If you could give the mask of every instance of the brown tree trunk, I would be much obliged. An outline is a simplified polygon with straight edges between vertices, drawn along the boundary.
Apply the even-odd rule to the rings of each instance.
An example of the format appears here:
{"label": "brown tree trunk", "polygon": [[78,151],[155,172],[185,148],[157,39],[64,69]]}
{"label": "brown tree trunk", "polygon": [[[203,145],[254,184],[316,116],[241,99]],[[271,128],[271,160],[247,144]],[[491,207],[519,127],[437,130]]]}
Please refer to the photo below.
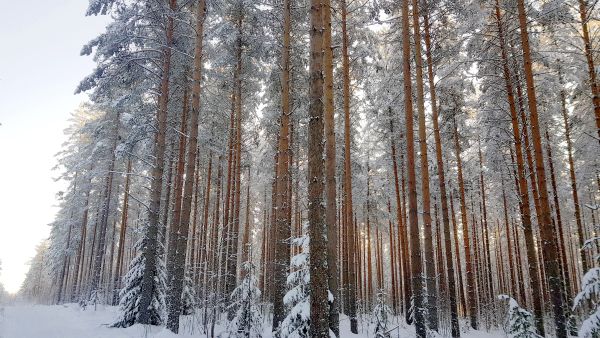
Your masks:
{"label": "brown tree trunk", "polygon": [[459,240],[458,237],[458,226],[457,221],[455,216],[454,199],[451,192],[449,197],[450,201],[450,207],[453,232],[454,246],[454,253],[457,270],[457,278],[458,282],[457,295],[460,301],[462,311],[466,313],[466,296],[464,290],[464,280],[462,270],[462,266],[460,262]]}
{"label": "brown tree trunk", "polygon": [[447,278],[451,321],[451,333],[453,338],[460,337],[460,333],[456,295],[456,284],[454,276],[454,268],[452,263],[450,225],[448,213],[448,207],[442,146],[438,118],[438,111],[433,69],[433,59],[431,53],[431,43],[429,17],[426,6],[423,15],[424,19],[425,37],[425,42],[427,62],[429,86],[432,110],[432,117],[436,155],[437,169],[441,199],[442,222],[444,227],[444,234],[446,250],[446,263],[448,276],[448,280]]}
{"label": "brown tree trunk", "polygon": [[537,295],[541,295],[540,281],[538,277],[539,270],[534,244],[531,216],[531,208],[529,202],[529,197],[521,141],[521,132],[519,125],[512,84],[513,83],[509,66],[508,54],[506,48],[504,33],[504,28],[502,24],[499,2],[500,1],[496,0],[495,11],[495,16],[502,59],[503,69],[503,73],[511,117],[511,122],[516,153],[518,177],[518,189],[520,200],[521,219],[524,229],[527,251],[532,292],[533,292],[534,313],[536,320],[536,328],[540,334],[544,335],[543,316],[541,298]]}
{"label": "brown tree trunk", "polygon": [[462,169],[461,149],[459,139],[458,130],[455,117],[454,118],[453,124],[454,126],[454,135],[455,151],[458,173],[457,173],[459,189],[461,216],[463,231],[463,241],[466,264],[466,285],[467,289],[466,292],[467,296],[466,298],[471,327],[476,330],[478,329],[477,305],[473,266],[471,262],[471,249],[468,223],[466,205],[465,190]]}
{"label": "brown tree trunk", "polygon": [[402,288],[402,297],[404,301],[404,309],[405,319],[408,324],[410,316],[408,314],[410,306],[411,290],[409,280],[410,273],[409,266],[409,259],[407,255],[408,251],[407,246],[406,230],[403,215],[403,205],[400,194],[400,187],[399,176],[396,157],[396,144],[393,139],[394,131],[393,120],[390,118],[390,133],[393,137],[390,141],[391,145],[391,153],[394,178],[394,182],[396,202],[398,227],[398,248],[399,266]]}
{"label": "brown tree trunk", "polygon": [[[496,295],[494,288],[492,274],[491,253],[490,248],[488,230],[489,232],[486,198],[483,163],[483,156],[481,150],[481,146],[479,143],[478,153],[479,157],[480,173],[481,206],[483,219],[482,222],[482,231],[484,255],[484,269],[488,274],[485,276],[488,295],[488,300],[492,302]],[[488,316],[491,312],[491,308],[486,313]],[[487,307],[492,307],[489,303]],[[489,329],[489,320],[488,325],[487,329]]]}
{"label": "brown tree trunk", "polygon": [[344,182],[345,192],[346,214],[347,221],[346,228],[346,233],[348,244],[347,248],[349,263],[347,264],[348,274],[348,278],[346,281],[347,303],[347,314],[350,319],[351,333],[358,334],[358,328],[356,302],[356,276],[355,265],[352,258],[355,252],[355,235],[353,223],[352,186],[351,156],[350,111],[350,73],[349,54],[348,49],[349,45],[347,29],[347,5],[346,0],[340,0],[341,12],[342,36],[342,60],[343,82],[344,136],[344,150],[345,154],[344,159]]}
{"label": "brown tree trunk", "polygon": [[535,87],[532,68],[532,64],[527,27],[527,19],[525,8],[524,0],[518,0],[517,3],[520,29],[526,82],[527,86],[527,97],[529,105],[532,136],[535,156],[537,181],[540,194],[540,208],[541,213],[539,223],[543,246],[543,255],[545,259],[546,271],[548,278],[556,328],[556,336],[560,338],[567,336],[566,327],[566,321],[563,304],[562,285],[556,249],[557,245],[556,235],[552,225],[549,204],[544,161],[539,125]]}
{"label": "brown tree trunk", "polygon": [[[82,279],[84,272],[85,250],[87,237],[87,228],[89,208],[90,188],[91,176],[88,176],[87,185],[87,189],[85,195],[85,200],[83,208],[80,242],[79,241],[78,252],[77,257],[75,265],[75,274],[73,278],[74,282],[72,286],[72,297],[80,297]],[[93,166],[90,166],[90,171],[92,170]],[[77,299],[73,298],[72,301],[79,300]]]}
{"label": "brown tree trunk", "polygon": [[408,179],[409,221],[409,227],[411,254],[411,275],[414,306],[415,311],[414,316],[415,320],[416,336],[420,338],[426,337],[426,325],[422,283],[422,261],[420,237],[418,219],[417,196],[415,161],[413,118],[412,87],[411,71],[410,67],[411,59],[410,37],[409,24],[409,0],[402,1],[402,38],[403,61],[404,107],[406,130],[407,174]]}
{"label": "brown tree trunk", "polygon": [[328,288],[327,271],[327,244],[325,238],[327,231],[324,217],[323,198],[323,186],[324,172],[323,157],[324,153],[323,140],[324,136],[323,115],[323,37],[322,5],[321,0],[311,0],[310,45],[310,64],[309,69],[310,77],[308,139],[308,216],[311,260],[310,269],[310,311],[311,315],[310,336],[316,338],[329,338]]}
{"label": "brown tree trunk", "polygon": [[[372,247],[371,228],[370,217],[371,211],[370,204],[370,169],[368,155],[367,156],[367,185],[366,208],[365,219],[366,217],[365,230],[367,236],[365,245],[366,253],[365,257],[367,270],[365,274],[366,276],[365,280],[366,280],[365,287],[366,291],[365,296],[365,307],[367,311],[371,311],[371,301],[373,297],[373,287],[372,280],[373,282],[372,251]],[[377,280],[379,277],[378,266],[376,266],[377,272]],[[377,236],[375,241],[378,242]],[[376,242],[376,247],[378,245]]]}
{"label": "brown tree trunk", "polygon": [[[582,248],[585,240],[585,237],[583,228],[581,208],[579,200],[577,181],[575,171],[575,165],[573,157],[573,151],[571,135],[571,131],[566,103],[565,93],[562,89],[560,93],[562,105],[561,110],[564,124],[566,145],[567,145],[567,150],[569,170],[569,175],[574,208],[574,212],[577,228],[577,237],[579,248]],[[589,268],[587,256],[585,250],[579,250],[583,271],[586,272]],[[561,81],[562,79],[562,73],[561,75]]]}
{"label": "brown tree trunk", "polygon": [[[103,262],[106,249],[106,234],[108,226],[108,220],[111,204],[114,169],[116,157],[115,152],[117,146],[119,126],[120,114],[117,113],[114,120],[115,126],[112,145],[110,149],[110,158],[107,170],[107,175],[105,179],[105,183],[103,195],[103,201],[100,220],[98,236],[98,244],[93,261],[92,293],[100,292],[101,286],[101,275]],[[93,297],[97,297],[97,295],[93,295]]]}
{"label": "brown tree trunk", "polygon": [[123,201],[119,239],[115,276],[115,288],[121,288],[121,280],[124,260],[125,238],[127,231],[127,227],[129,207],[129,196],[131,180],[132,168],[132,161],[129,157],[126,172],[126,176],[124,197]]}
{"label": "brown tree trunk", "polygon": [[418,125],[421,179],[422,201],[423,213],[422,217],[424,234],[424,244],[426,288],[427,292],[425,302],[427,310],[429,329],[438,331],[437,294],[436,288],[435,261],[433,243],[430,194],[429,183],[429,169],[427,143],[427,132],[425,122],[424,88],[423,79],[423,66],[421,46],[421,36],[419,18],[419,0],[412,0],[413,8],[413,26],[415,53],[416,93],[418,117]]}
{"label": "brown tree trunk", "polygon": [[584,44],[584,51],[588,67],[588,73],[591,90],[596,126],[600,141],[600,89],[599,89],[596,77],[596,71],[593,52],[592,43],[589,31],[588,22],[590,19],[586,3],[586,0],[578,0],[579,6],[579,11],[582,28],[582,37]]}
{"label": "brown tree trunk", "polygon": [[333,57],[332,38],[331,17],[332,13],[330,0],[322,0],[323,12],[323,42],[324,100],[324,123],[326,143],[326,178],[325,182],[326,196],[326,223],[328,230],[328,283],[330,292],[334,295],[333,300],[330,304],[329,317],[329,324],[336,337],[339,337],[339,303],[338,296],[339,292],[338,269],[338,261],[337,252],[338,248],[337,237],[338,232],[336,218],[337,213],[336,206],[337,199],[336,192],[336,148],[334,114],[333,69]]}
{"label": "brown tree trunk", "polygon": [[[194,174],[196,170],[196,160],[198,149],[198,127],[200,108],[200,91],[202,75],[203,37],[204,37],[203,30],[206,13],[206,5],[205,0],[199,0],[197,7],[196,18],[196,29],[194,59],[192,90],[192,108],[190,124],[189,142],[187,150],[187,156],[185,172],[186,172],[185,182],[183,188],[183,203],[181,207],[181,215],[177,229],[176,237],[174,242],[176,246],[172,264],[174,264],[173,275],[171,287],[168,293],[168,299],[170,299],[170,305],[168,313],[167,326],[172,332],[177,333],[179,329],[179,317],[181,313],[181,298],[185,276],[187,244],[189,233],[189,225],[191,214],[194,183]],[[184,108],[187,104],[187,98],[184,94]]]}
{"label": "brown tree trunk", "polygon": [[[180,129],[178,134],[179,138],[177,159],[173,190],[174,200],[173,211],[171,219],[171,223],[169,227],[167,253],[167,280],[168,291],[173,289],[172,283],[174,282],[175,257],[177,250],[177,246],[181,217],[182,196],[184,172],[185,168],[186,135],[187,131],[188,99],[188,91],[186,87],[184,90]],[[168,313],[172,313],[171,304],[174,300],[172,297],[172,291],[167,292]],[[177,328],[173,328],[172,319],[167,321],[167,325],[174,333]]]}
{"label": "brown tree trunk", "polygon": [[572,296],[570,281],[570,277],[568,265],[568,261],[565,249],[565,244],[562,221],[558,192],[551,147],[551,141],[548,129],[545,130],[546,142],[546,146],[551,182],[553,193],[554,209],[556,213],[556,232],[558,233],[559,255],[562,268],[564,288],[565,292],[565,302],[567,303],[571,302]]}
{"label": "brown tree trunk", "polygon": [[[291,219],[288,218],[290,205],[288,205],[290,165],[289,161],[290,151],[290,129],[289,131],[291,109],[290,98],[290,54],[291,32],[291,0],[284,0],[283,7],[283,42],[281,62],[282,71],[281,78],[282,91],[281,96],[281,110],[279,137],[277,150],[279,161],[276,174],[277,186],[276,201],[276,211],[275,236],[274,241],[275,251],[273,275],[273,280],[276,286],[286,285],[287,272],[290,262],[290,257],[288,239],[291,235]],[[279,326],[286,316],[286,311],[283,299],[287,289],[283,287],[274,287],[273,292],[273,321],[272,326],[273,332],[277,332]]]}
{"label": "brown tree trunk", "polygon": [[[151,324],[151,303],[157,290],[155,290],[155,279],[157,274],[158,244],[159,239],[158,237],[160,201],[163,179],[166,127],[167,107],[169,92],[169,79],[171,63],[171,49],[173,44],[174,22],[173,16],[169,15],[167,19],[166,30],[166,43],[163,49],[163,62],[157,116],[157,132],[155,135],[155,145],[154,152],[155,162],[151,172],[152,179],[151,186],[150,208],[148,218],[149,222],[144,241],[142,253],[145,265],[141,285],[141,295],[139,305],[140,313],[138,319],[140,324]],[[169,0],[169,7],[172,12],[176,10],[176,0]]]}
{"label": "brown tree trunk", "polygon": [[396,269],[397,260],[396,255],[396,248],[397,244],[394,238],[394,229],[392,219],[391,207],[391,203],[388,196],[387,206],[388,216],[389,247],[390,264],[391,276],[391,284],[392,304],[392,308],[394,316],[398,313],[397,309],[398,301],[398,287],[396,277],[397,272]]}

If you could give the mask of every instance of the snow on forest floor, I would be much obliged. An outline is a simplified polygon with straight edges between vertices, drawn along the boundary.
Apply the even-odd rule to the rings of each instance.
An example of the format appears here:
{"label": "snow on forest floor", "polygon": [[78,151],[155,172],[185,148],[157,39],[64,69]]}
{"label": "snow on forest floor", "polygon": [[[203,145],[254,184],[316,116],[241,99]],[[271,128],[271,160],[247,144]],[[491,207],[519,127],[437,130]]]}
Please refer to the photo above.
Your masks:
{"label": "snow on forest floor", "polygon": [[[198,326],[193,324],[194,318],[182,319],[181,334],[177,335],[161,327],[154,327],[137,325],[124,329],[107,327],[117,317],[117,307],[98,306],[95,312],[93,308],[82,310],[77,304],[55,305],[44,305],[16,304],[8,306],[0,306],[0,338],[154,338],[197,337],[207,337],[200,330]],[[341,337],[369,338],[373,336],[366,327],[356,335],[350,334],[349,325],[347,318],[341,317]],[[414,337],[414,328],[409,326],[393,324],[388,327],[396,329],[391,332],[391,337],[401,337],[405,338]],[[466,338],[500,338],[506,335],[501,331],[489,332],[472,331],[462,334]],[[269,328],[265,328],[265,338],[270,338]]]}

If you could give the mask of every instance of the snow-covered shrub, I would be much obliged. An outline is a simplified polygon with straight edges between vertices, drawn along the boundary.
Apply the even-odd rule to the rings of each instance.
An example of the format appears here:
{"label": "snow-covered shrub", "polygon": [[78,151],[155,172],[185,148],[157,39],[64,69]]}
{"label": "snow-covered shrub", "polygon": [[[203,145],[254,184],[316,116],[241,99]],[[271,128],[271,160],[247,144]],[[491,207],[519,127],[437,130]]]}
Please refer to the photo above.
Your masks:
{"label": "snow-covered shrub", "polygon": [[534,317],[530,312],[519,306],[518,301],[507,295],[498,295],[499,299],[508,301],[508,311],[505,326],[505,330],[508,336],[512,338],[540,338],[543,337],[539,335],[536,330],[534,321]]}
{"label": "snow-covered shrub", "polygon": [[[593,267],[585,273],[582,279],[581,286],[581,290],[575,298],[573,302],[573,311],[579,310],[584,314],[585,318],[582,323],[579,332],[579,336],[584,338],[589,337],[597,337],[600,333],[600,268],[596,267]],[[597,243],[599,238],[593,238],[584,244],[583,249],[586,249]]]}
{"label": "snow-covered shrub", "polygon": [[388,332],[388,327],[389,319],[391,315],[391,310],[387,305],[385,301],[385,293],[381,289],[377,295],[376,304],[373,311],[372,323],[374,324],[374,337],[379,338],[387,338],[391,336]]}
{"label": "snow-covered shrub", "polygon": [[235,311],[235,317],[228,323],[226,331],[219,336],[225,338],[233,337],[240,338],[244,337],[251,338],[261,338],[263,330],[262,327],[263,319],[259,308],[257,305],[261,296],[261,292],[257,286],[256,279],[254,275],[255,269],[251,262],[245,262],[243,266],[243,271],[245,272],[245,276],[240,284],[234,290],[231,295],[231,303],[230,308]]}
{"label": "snow-covered shrub", "polygon": [[181,312],[182,315],[190,315],[194,313],[194,309],[196,304],[196,298],[192,280],[189,273],[189,270],[186,269],[184,282],[182,291],[181,302],[181,307],[182,311]]}
{"label": "snow-covered shrub", "polygon": [[[140,310],[139,305],[141,294],[142,281],[145,265],[144,256],[139,252],[131,263],[129,270],[124,278],[124,286],[120,293],[120,300],[119,304],[120,312],[118,319],[112,325],[112,327],[128,327],[138,322]],[[157,260],[157,273],[154,279],[155,284],[154,286],[155,290],[152,301],[150,305],[151,311],[150,320],[150,324],[155,325],[162,325],[164,321],[166,308],[165,300],[166,282],[166,268],[164,262],[159,256]],[[142,245],[140,241],[137,245]]]}
{"label": "snow-covered shrub", "polygon": [[284,303],[289,310],[287,315],[280,325],[277,335],[283,338],[302,338],[309,337],[310,317],[310,293],[309,285],[310,281],[309,262],[310,258],[309,249],[309,236],[305,236],[292,240],[292,245],[298,247],[302,248],[301,252],[293,257],[291,260],[292,271],[287,278],[288,291],[284,297]]}

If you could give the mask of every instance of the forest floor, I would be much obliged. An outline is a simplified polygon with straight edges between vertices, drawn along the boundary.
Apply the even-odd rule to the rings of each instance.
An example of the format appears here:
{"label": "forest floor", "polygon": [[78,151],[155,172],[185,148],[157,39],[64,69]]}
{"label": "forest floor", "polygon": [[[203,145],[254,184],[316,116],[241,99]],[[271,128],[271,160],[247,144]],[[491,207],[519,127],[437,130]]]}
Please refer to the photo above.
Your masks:
{"label": "forest floor", "polygon": [[[137,325],[124,329],[118,329],[109,327],[116,317],[118,311],[116,307],[98,306],[95,310],[89,307],[83,311],[77,304],[51,305],[16,304],[7,306],[0,306],[0,338],[155,338],[207,337],[201,331],[199,325],[195,325],[196,319],[192,316],[182,318],[181,333],[177,335],[161,327],[153,327]],[[351,335],[347,318],[341,318],[341,337],[369,338],[374,336],[367,327],[369,319],[365,319],[365,326],[358,335]],[[399,337],[406,338],[414,337],[414,328],[410,326],[400,325],[390,323],[389,328],[396,328],[391,332],[391,338]],[[504,332],[498,331],[490,333],[478,331],[463,332],[463,338],[498,338],[505,337]],[[264,338],[270,338],[269,328],[265,328]]]}

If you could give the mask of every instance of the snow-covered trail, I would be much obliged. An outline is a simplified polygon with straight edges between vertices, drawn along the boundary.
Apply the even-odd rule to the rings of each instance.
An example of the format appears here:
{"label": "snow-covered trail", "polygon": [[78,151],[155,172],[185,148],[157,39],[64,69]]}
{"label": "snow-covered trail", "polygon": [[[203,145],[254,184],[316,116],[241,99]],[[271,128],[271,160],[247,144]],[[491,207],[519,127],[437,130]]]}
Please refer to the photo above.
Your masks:
{"label": "snow-covered trail", "polygon": [[[0,305],[0,338],[172,338],[207,337],[201,333],[176,335],[163,328],[137,325],[124,329],[111,328],[107,326],[113,322],[117,314],[117,308],[100,306],[94,311],[93,307],[83,311],[77,304],[55,305],[45,305],[15,304],[17,305],[4,306]],[[365,328],[356,335],[350,334],[348,319],[342,316],[341,321],[341,338],[351,337],[362,338],[370,338],[374,336]],[[491,333],[477,331],[463,332],[463,338],[502,338],[506,336],[498,331]],[[392,338],[400,337],[405,338],[414,337],[414,327],[401,325],[401,327],[390,332]],[[270,338],[269,328],[265,328],[264,338]],[[182,320],[182,331],[188,331],[189,325],[185,325]],[[389,329],[398,325],[390,323]]]}
{"label": "snow-covered trail", "polygon": [[129,338],[152,337],[158,338],[187,337],[183,335],[175,335],[165,329],[153,327],[149,330],[139,324],[126,329],[116,329],[107,327],[116,318],[116,308],[99,306],[96,311],[92,308],[83,311],[76,304],[58,305],[54,306],[42,305],[19,304],[12,306],[5,306],[2,314],[0,309],[0,338]]}

